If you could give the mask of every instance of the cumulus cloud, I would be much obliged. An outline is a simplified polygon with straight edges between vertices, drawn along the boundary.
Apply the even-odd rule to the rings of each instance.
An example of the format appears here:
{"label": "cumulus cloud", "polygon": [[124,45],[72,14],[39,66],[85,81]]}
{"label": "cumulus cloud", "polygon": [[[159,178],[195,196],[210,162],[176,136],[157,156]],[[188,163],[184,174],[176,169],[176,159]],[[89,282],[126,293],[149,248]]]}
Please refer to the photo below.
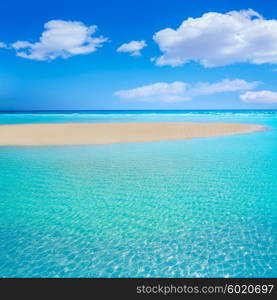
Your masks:
{"label": "cumulus cloud", "polygon": [[141,54],[141,52],[140,51],[147,46],[146,42],[142,40],[143,41],[130,41],[132,42],[122,44],[118,49],[117,47],[117,52],[123,52],[130,53],[131,56],[140,56]]}
{"label": "cumulus cloud", "polygon": [[230,80],[226,79],[219,82],[213,83],[201,83],[197,84],[195,88],[192,88],[191,92],[198,95],[205,95],[223,92],[230,92],[246,90],[250,90],[254,88],[260,84],[261,83],[256,81],[252,82],[248,82],[244,80],[238,79]]}
{"label": "cumulus cloud", "polygon": [[107,39],[101,36],[99,37],[91,37],[97,30],[97,25],[90,26],[86,26],[81,22],[57,20],[52,20],[44,24],[45,29],[40,38],[39,42],[33,43],[26,41],[18,41],[12,44],[12,47],[17,51],[17,55],[24,58],[36,60],[52,60],[58,57],[67,58],[79,54],[88,54],[96,51]]}
{"label": "cumulus cloud", "polygon": [[172,102],[190,100],[184,94],[187,88],[187,84],[183,82],[176,81],[172,83],[163,82],[159,82],[152,84],[139,87],[134,89],[126,90],[121,90],[114,93],[114,95],[119,97],[123,99],[136,99],[145,101],[149,101],[158,100],[166,102]]}
{"label": "cumulus cloud", "polygon": [[242,101],[250,103],[265,103],[272,104],[277,103],[277,92],[273,92],[268,90],[263,90],[259,91],[249,91],[241,95],[240,97]]}
{"label": "cumulus cloud", "polygon": [[134,89],[126,90],[120,90],[114,93],[114,95],[122,99],[134,99],[144,101],[156,101],[169,102],[186,101],[191,100],[193,96],[202,95],[206,95],[225,92],[230,92],[248,90],[252,89],[258,85],[258,82],[248,82],[244,80],[238,79],[233,80],[223,80],[219,82],[213,83],[199,83],[195,85],[190,85],[185,82],[180,81],[176,81],[172,83],[160,82],[152,84],[139,87]]}
{"label": "cumulus cloud", "polygon": [[251,9],[240,11],[232,11],[225,14],[210,12],[204,14],[198,18],[187,18],[176,30],[169,28],[164,29],[156,33],[153,37],[154,41],[158,44],[163,55],[155,59],[157,65],[161,66],[165,65],[178,66],[182,65],[191,61],[196,61],[206,67],[212,67],[228,65],[240,62],[247,62],[255,64],[259,64],[268,63],[277,64],[277,19],[269,20],[265,19],[258,13]]}
{"label": "cumulus cloud", "polygon": [[4,42],[0,42],[0,48],[7,48],[7,46]]}

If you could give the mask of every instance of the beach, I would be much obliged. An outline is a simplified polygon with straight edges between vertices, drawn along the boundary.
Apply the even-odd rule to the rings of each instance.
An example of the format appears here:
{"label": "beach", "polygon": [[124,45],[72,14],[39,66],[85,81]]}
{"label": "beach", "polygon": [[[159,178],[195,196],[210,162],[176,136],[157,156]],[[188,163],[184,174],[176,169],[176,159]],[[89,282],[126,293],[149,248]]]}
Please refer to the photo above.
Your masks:
{"label": "beach", "polygon": [[178,122],[163,122],[159,123],[76,123],[50,124],[22,124],[0,125],[0,146],[36,146],[59,145],[78,145],[101,144],[127,143],[134,142],[151,142],[158,141],[181,140],[216,136],[220,136],[247,133],[263,130],[263,126],[259,125],[228,123],[200,123]]}

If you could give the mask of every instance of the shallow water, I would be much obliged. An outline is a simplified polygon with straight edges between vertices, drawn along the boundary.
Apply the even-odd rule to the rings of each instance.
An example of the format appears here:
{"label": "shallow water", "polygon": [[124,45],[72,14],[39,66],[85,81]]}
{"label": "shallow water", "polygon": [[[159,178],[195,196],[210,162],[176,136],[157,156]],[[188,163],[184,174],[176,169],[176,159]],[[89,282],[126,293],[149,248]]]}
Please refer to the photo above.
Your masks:
{"label": "shallow water", "polygon": [[179,121],[214,122],[238,122],[267,125],[271,130],[247,134],[179,141],[91,146],[57,147],[0,147],[0,277],[7,277],[219,277],[276,277],[277,273],[277,111],[201,112],[168,112],[102,114],[98,113],[66,114],[0,114],[0,123],[57,122],[79,121],[84,122],[122,122],[137,121],[146,122]]}

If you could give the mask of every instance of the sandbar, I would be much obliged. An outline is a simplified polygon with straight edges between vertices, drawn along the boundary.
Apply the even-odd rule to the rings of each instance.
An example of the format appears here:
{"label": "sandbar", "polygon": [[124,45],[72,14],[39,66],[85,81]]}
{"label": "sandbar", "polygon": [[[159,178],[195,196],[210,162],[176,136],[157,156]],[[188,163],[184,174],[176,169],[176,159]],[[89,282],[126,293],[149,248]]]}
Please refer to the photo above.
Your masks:
{"label": "sandbar", "polygon": [[153,142],[158,141],[181,140],[196,138],[219,136],[247,133],[263,130],[264,127],[260,125],[242,124],[226,123],[200,123],[178,122],[163,122],[159,123],[84,123],[42,124],[26,124],[0,125],[0,146],[36,146],[59,145],[74,145],[107,144],[138,142]]}

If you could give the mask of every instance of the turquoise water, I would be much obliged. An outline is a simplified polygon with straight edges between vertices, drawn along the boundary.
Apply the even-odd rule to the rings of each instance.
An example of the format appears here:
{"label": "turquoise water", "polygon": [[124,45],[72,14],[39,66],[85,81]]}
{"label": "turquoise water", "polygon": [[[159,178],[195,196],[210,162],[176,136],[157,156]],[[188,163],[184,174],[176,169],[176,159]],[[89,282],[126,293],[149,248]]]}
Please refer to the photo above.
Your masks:
{"label": "turquoise water", "polygon": [[69,122],[154,122],[158,121],[237,122],[267,125],[270,130],[257,133],[179,141],[121,144],[96,146],[52,147],[0,147],[0,277],[203,277],[277,277],[277,111],[203,111],[179,112],[165,111],[161,113],[152,111],[147,113],[140,112],[82,113],[0,114],[0,123]]}

